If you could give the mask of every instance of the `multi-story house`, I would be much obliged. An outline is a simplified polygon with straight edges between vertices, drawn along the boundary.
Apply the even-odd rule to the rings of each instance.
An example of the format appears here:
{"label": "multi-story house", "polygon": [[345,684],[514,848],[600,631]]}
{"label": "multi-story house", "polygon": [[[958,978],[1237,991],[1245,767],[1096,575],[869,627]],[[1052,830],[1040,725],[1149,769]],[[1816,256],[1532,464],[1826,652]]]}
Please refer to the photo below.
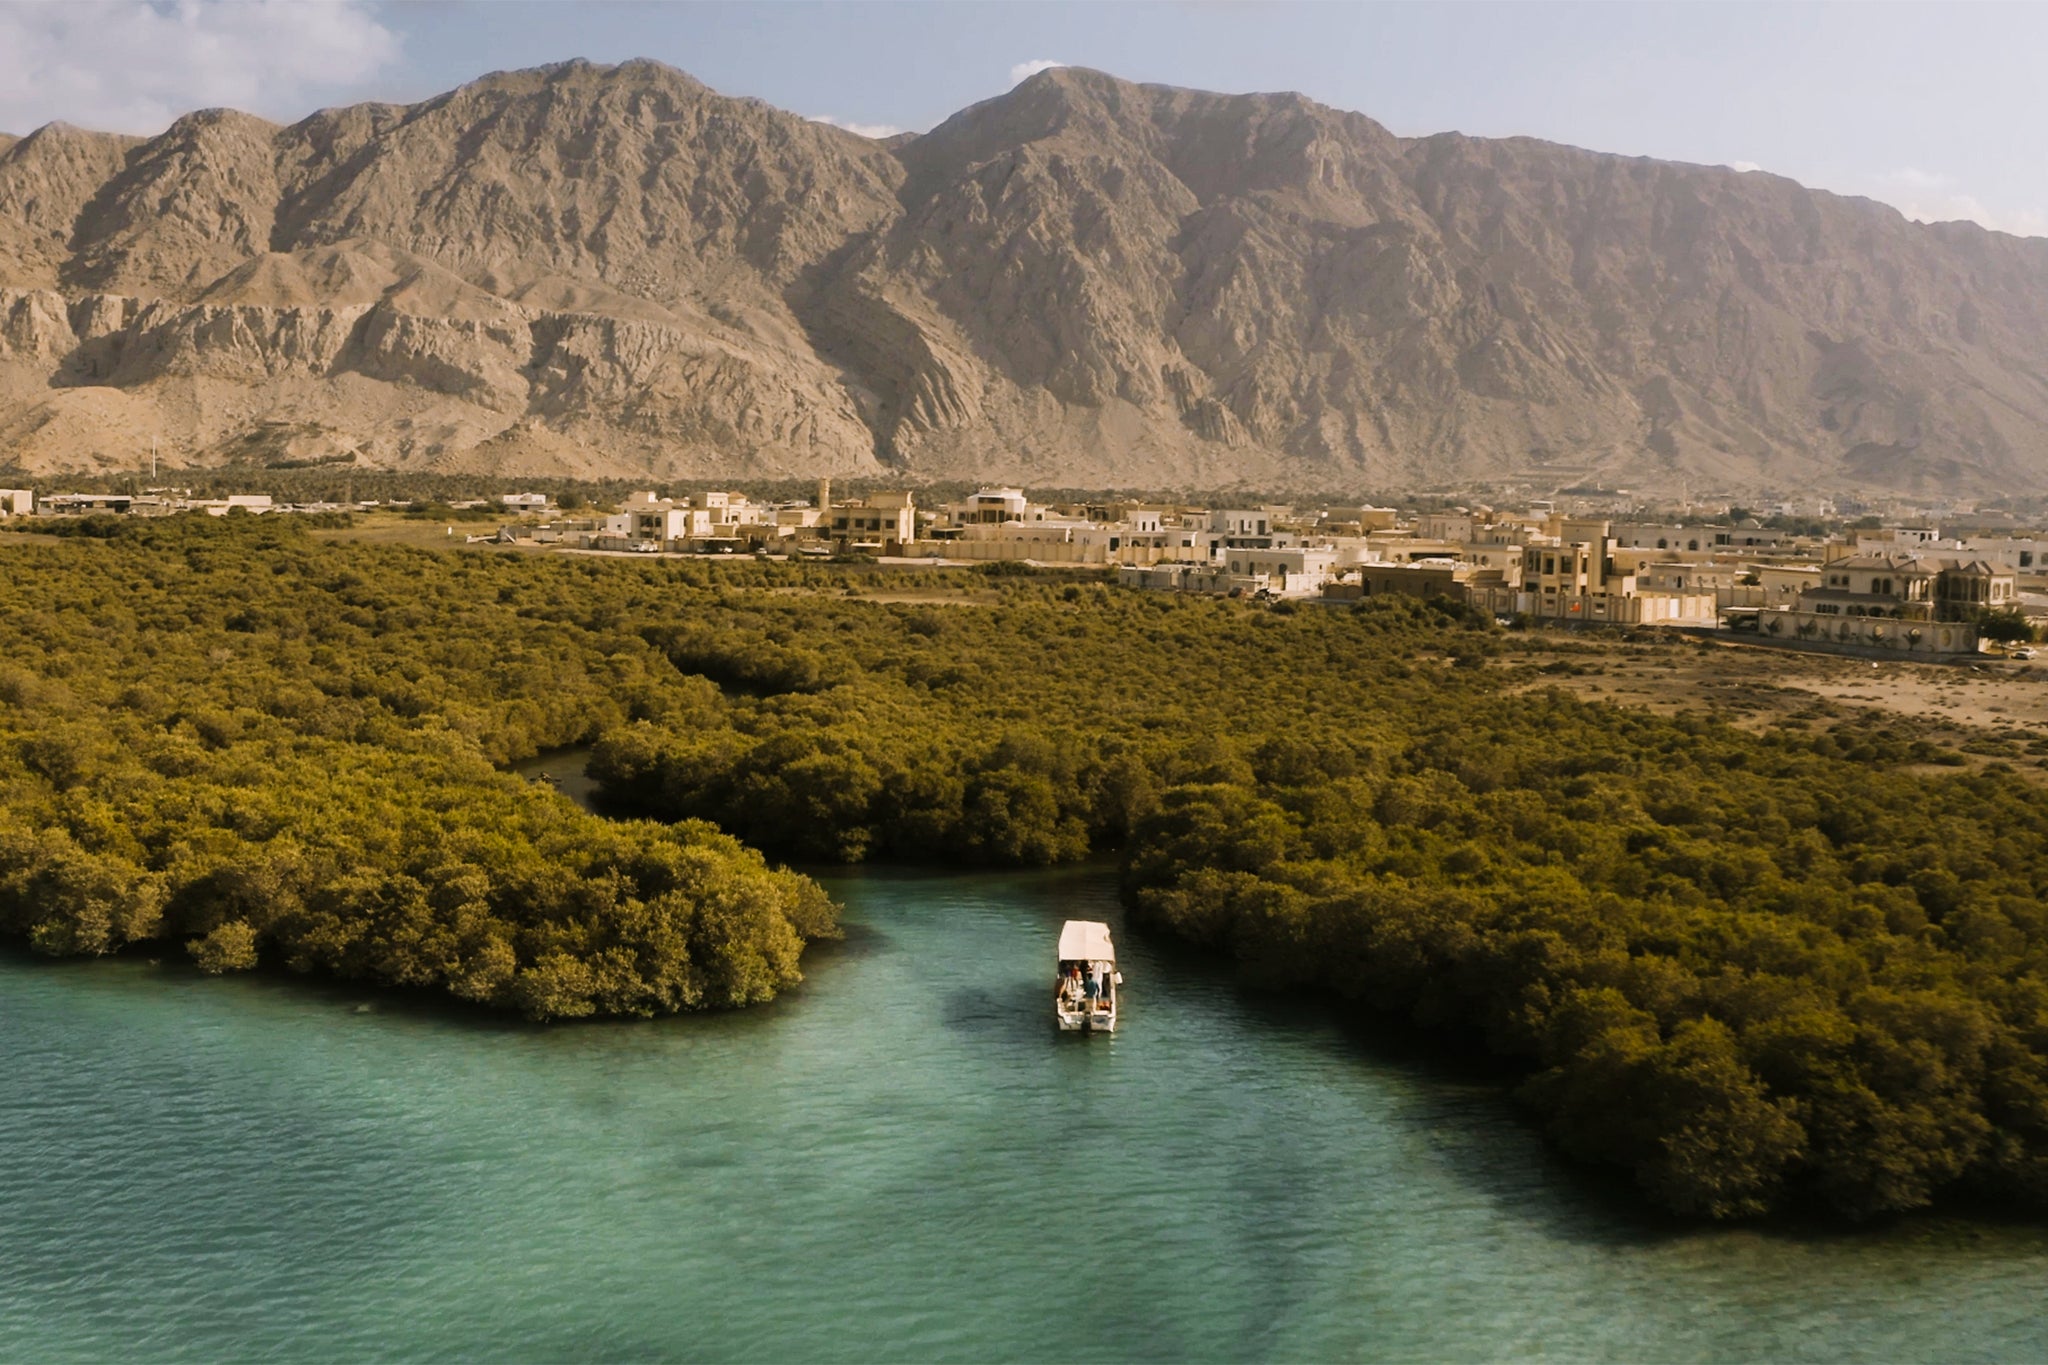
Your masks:
{"label": "multi-story house", "polygon": [[1979,644],[1975,620],[1985,612],[2018,605],[2014,574],[1978,560],[1960,560],[1913,554],[1865,553],[1838,558],[1821,566],[1816,582],[1800,591],[1792,607],[1761,612],[1758,627],[1765,638],[1848,649],[1858,652],[1897,651],[1909,656],[1944,656],[1975,653]]}
{"label": "multi-story house", "polygon": [[837,543],[855,548],[899,552],[916,541],[917,533],[914,495],[911,491],[874,492],[848,503],[832,506],[828,523],[830,537]]}

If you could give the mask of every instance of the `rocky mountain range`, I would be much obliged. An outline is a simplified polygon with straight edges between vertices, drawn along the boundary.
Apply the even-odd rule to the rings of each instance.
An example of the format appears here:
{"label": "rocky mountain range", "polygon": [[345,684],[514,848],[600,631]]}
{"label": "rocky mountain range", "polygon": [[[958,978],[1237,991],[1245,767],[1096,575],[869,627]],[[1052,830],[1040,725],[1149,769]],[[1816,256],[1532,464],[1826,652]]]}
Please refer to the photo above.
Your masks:
{"label": "rocky mountain range", "polygon": [[321,112],[286,128],[231,110],[198,111],[149,140],[52,125],[0,143],[0,463],[30,471],[137,468],[155,442],[167,466],[340,464],[530,475],[750,478],[817,474],[1021,480],[1041,485],[1370,490],[1488,480],[1688,489],[1992,492],[2048,486],[2048,244],[1958,224],[1918,225],[1880,204],[1810,190],[1772,175],[1611,156],[1531,140],[1395,136],[1369,119],[1291,95],[1223,95],[1128,83],[1086,69],[1050,69],[922,134],[875,141],[709,88],[659,63],[570,64],[490,76],[415,106],[367,104]]}

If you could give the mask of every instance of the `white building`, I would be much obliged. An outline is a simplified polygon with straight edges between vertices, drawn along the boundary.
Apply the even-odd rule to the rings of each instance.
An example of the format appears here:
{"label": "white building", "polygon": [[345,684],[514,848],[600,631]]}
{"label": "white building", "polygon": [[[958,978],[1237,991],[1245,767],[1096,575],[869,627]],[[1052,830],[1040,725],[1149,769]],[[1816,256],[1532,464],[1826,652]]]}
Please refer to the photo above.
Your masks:
{"label": "white building", "polygon": [[1994,537],[1986,536],[1963,539],[1952,543],[1960,555],[1984,561],[1993,567],[2009,572],[2034,574],[2048,571],[2048,541],[2030,537]]}
{"label": "white building", "polygon": [[263,514],[273,510],[273,499],[268,495],[232,495],[223,499],[202,501],[193,505],[213,516],[226,516],[232,511],[238,510],[253,514]]}
{"label": "white building", "polygon": [[665,544],[670,541],[688,538],[692,533],[692,509],[686,504],[679,505],[672,500],[657,498],[652,491],[633,493],[626,501],[621,511],[606,518],[602,530],[603,537],[642,543]]}
{"label": "white building", "polygon": [[959,526],[999,524],[1032,520],[1043,516],[1043,509],[1035,509],[1021,489],[1004,487],[982,489],[945,509],[952,524]]}
{"label": "white building", "polygon": [[1272,545],[1274,533],[1271,514],[1265,509],[1220,509],[1211,511],[1209,528],[1212,533],[1223,538],[1226,544],[1251,544],[1257,542]]}
{"label": "white building", "polygon": [[1225,548],[1220,555],[1220,564],[1232,575],[1251,578],[1264,578],[1267,589],[1284,596],[1311,596],[1320,592],[1324,584],[1331,580],[1339,560],[1339,553],[1335,548],[1294,546],[1277,548]]}

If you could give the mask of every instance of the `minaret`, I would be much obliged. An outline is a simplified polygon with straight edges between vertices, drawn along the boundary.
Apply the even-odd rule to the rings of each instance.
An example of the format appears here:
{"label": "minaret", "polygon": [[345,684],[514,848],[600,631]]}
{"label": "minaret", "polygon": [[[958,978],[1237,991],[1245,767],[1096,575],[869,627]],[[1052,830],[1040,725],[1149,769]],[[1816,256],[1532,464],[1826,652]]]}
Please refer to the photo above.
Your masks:
{"label": "minaret", "polygon": [[821,478],[817,481],[816,492],[816,505],[821,515],[829,511],[831,507],[831,480],[827,478]]}

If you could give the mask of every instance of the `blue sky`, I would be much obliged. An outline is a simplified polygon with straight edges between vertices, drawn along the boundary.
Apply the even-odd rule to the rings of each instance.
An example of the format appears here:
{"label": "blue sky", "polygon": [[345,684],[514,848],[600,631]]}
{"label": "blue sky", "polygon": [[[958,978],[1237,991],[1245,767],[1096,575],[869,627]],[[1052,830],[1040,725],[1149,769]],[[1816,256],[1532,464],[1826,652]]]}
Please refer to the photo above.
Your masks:
{"label": "blue sky", "polygon": [[2048,4],[1266,4],[1164,0],[1143,4],[713,4],[330,0],[32,1],[0,5],[0,129],[20,133],[51,119],[150,133],[186,109],[224,103],[283,120],[347,100],[424,98],[488,71],[584,56],[601,62],[648,55],[689,71],[717,89],[868,129],[925,129],[962,106],[1003,92],[1033,62],[1090,65],[1133,79],[1234,91],[1290,89],[1371,116],[1404,136],[1454,129],[1485,136],[1531,135],[1607,151],[1764,168],[1820,187],[1879,198],[1921,219],[1968,217],[2004,229],[2048,236],[2048,125],[2037,93],[2048,45]]}

